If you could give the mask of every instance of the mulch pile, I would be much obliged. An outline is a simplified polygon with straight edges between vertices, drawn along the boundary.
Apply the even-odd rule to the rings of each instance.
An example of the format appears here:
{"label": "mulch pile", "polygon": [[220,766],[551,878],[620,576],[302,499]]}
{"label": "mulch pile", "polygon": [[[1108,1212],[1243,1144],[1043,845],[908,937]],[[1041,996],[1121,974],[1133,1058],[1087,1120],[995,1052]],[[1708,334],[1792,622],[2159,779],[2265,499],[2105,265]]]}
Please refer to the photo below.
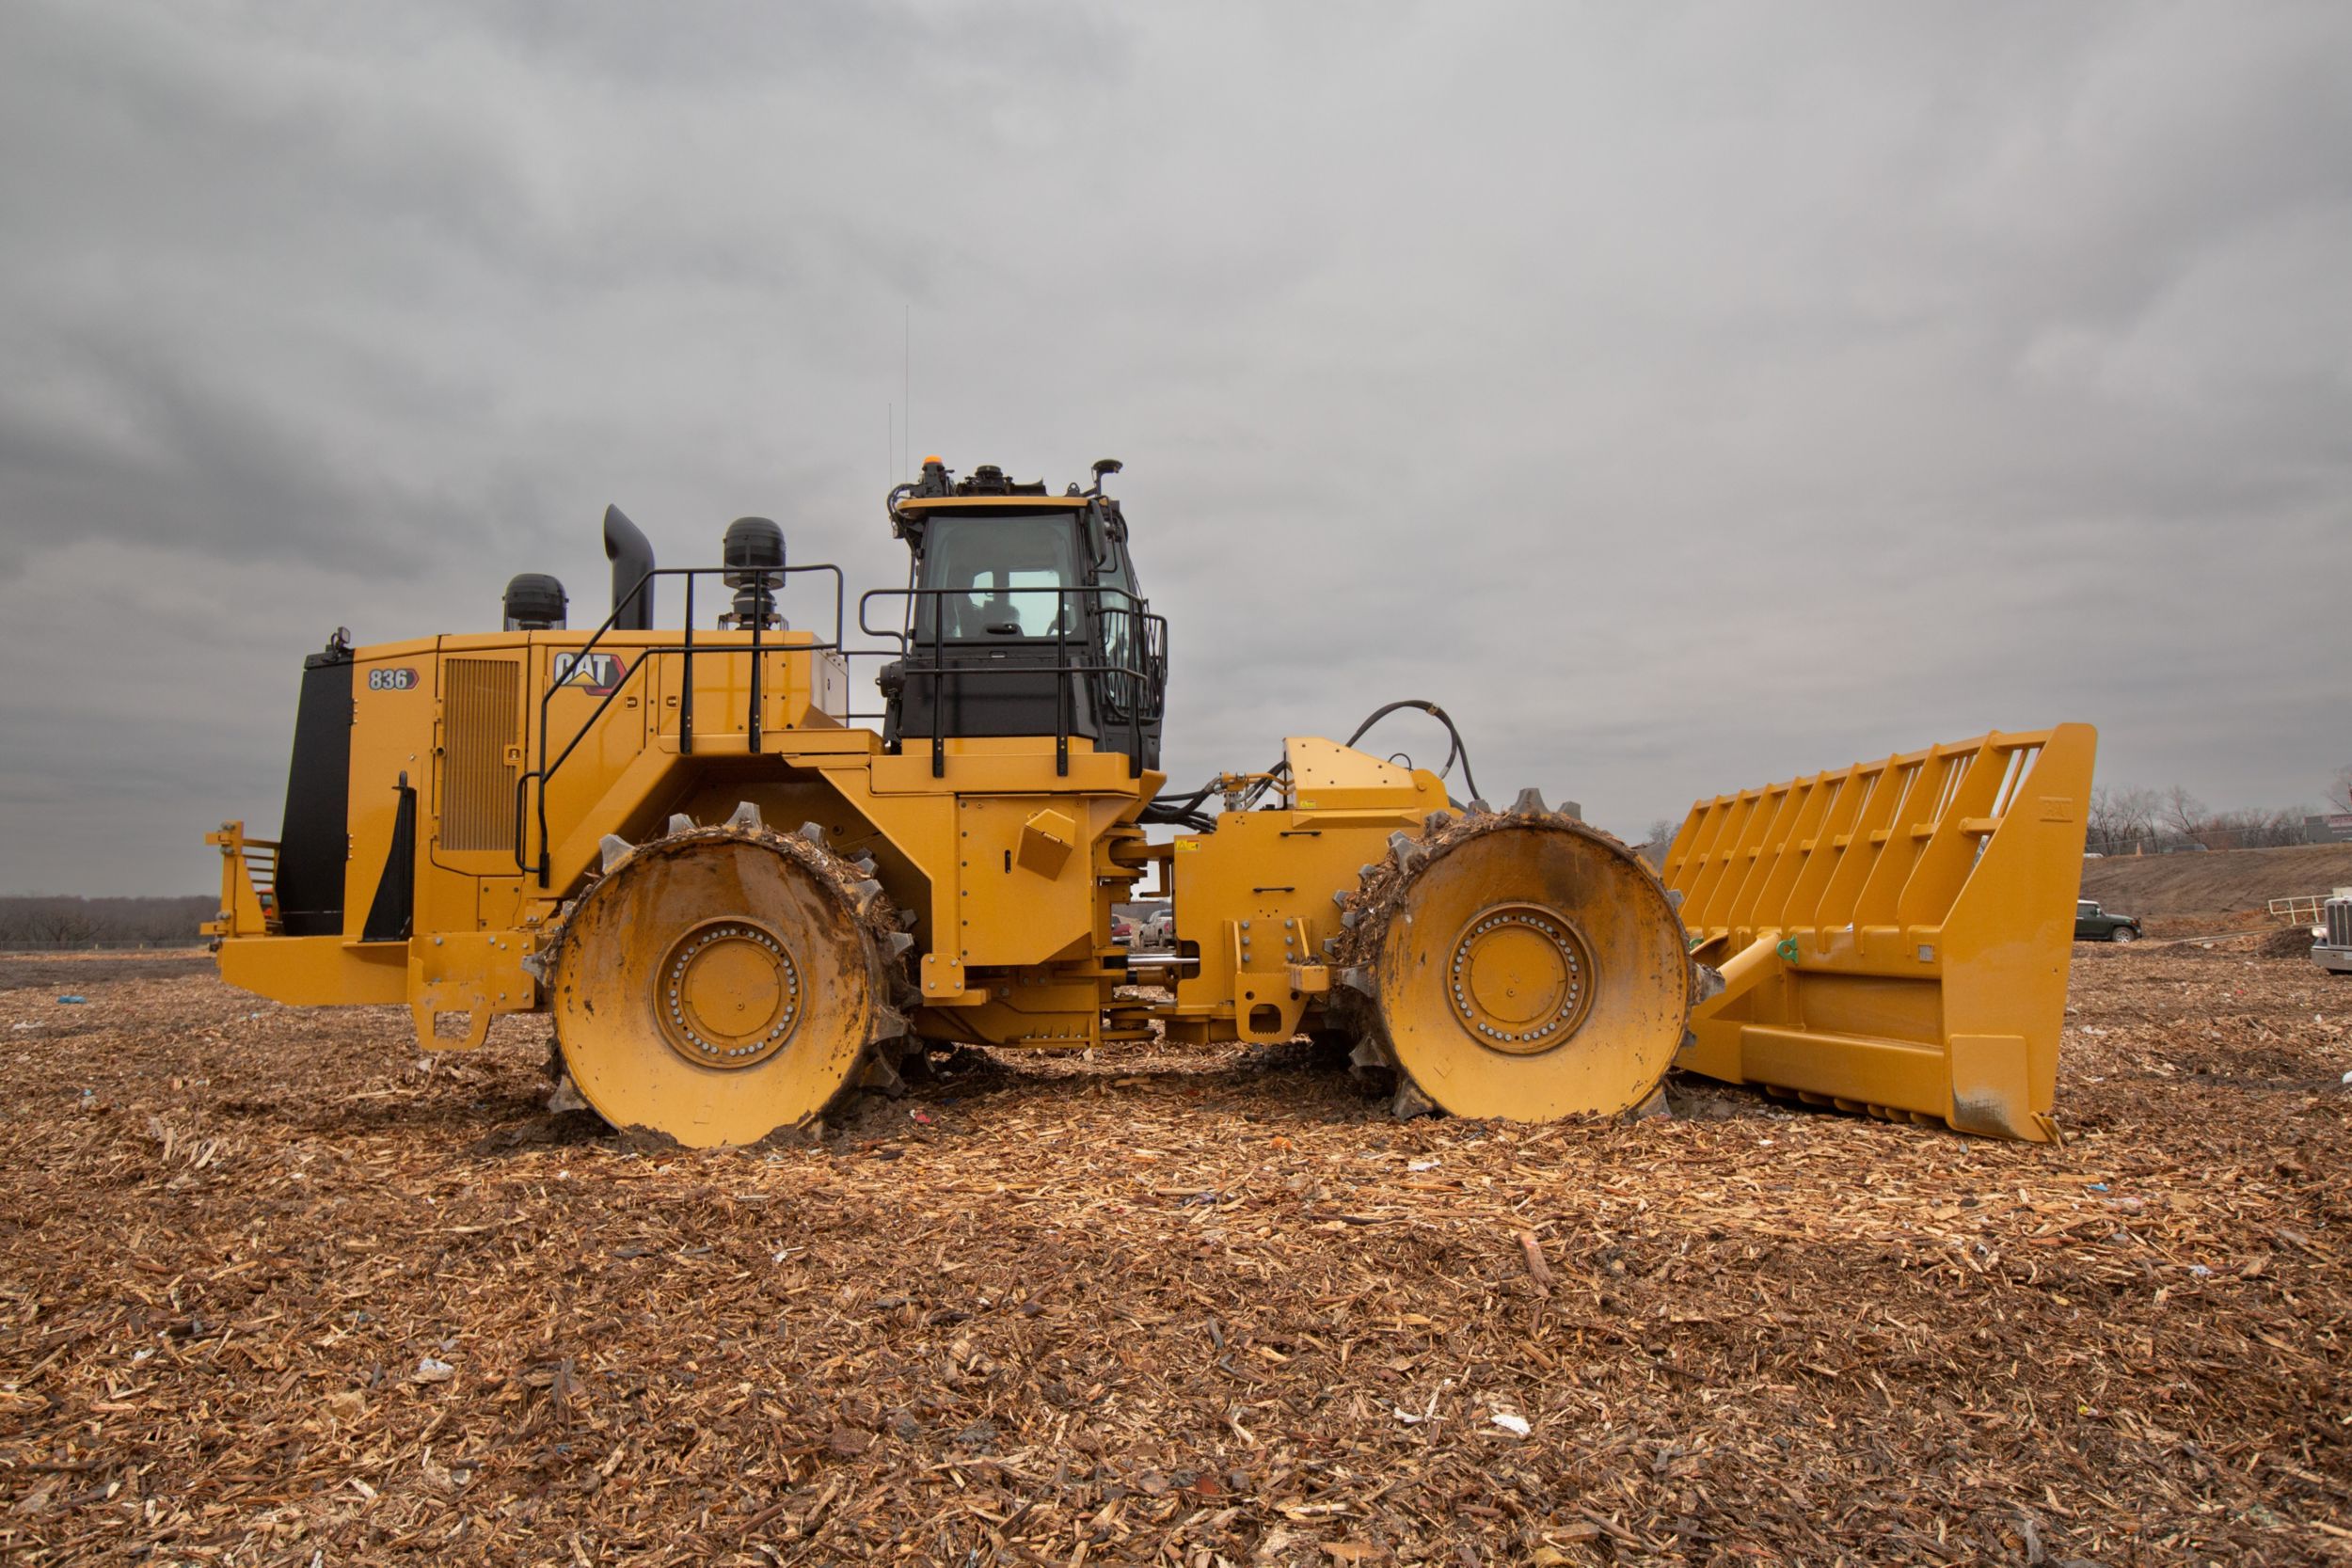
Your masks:
{"label": "mulch pile", "polygon": [[1399,1122],[1301,1048],[977,1062],[862,1113],[817,1148],[710,1155],[631,1148],[585,1117],[548,1117],[538,1021],[501,1021],[484,1053],[420,1066],[400,1011],[291,1011],[228,990],[177,959],[0,960],[0,1545],[14,1563],[677,1562],[2124,1563],[2352,1561],[2352,1400],[2346,1390],[2352,982],[2237,951],[2080,948],[2058,1103],[2066,1147],[2008,1146],[1780,1105],[1746,1092],[1677,1083],[1672,1117],[1614,1126]]}
{"label": "mulch pile", "polygon": [[2317,940],[2308,926],[2295,925],[2265,933],[2250,945],[2257,956],[2268,958],[2309,959],[2312,949]]}

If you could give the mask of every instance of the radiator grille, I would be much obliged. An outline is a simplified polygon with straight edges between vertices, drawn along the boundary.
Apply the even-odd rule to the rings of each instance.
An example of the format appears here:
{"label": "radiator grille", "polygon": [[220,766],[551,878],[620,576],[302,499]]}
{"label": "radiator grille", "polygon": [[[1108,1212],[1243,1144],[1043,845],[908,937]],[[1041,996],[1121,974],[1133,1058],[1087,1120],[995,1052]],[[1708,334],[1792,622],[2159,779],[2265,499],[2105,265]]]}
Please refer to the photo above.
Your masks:
{"label": "radiator grille", "polygon": [[444,663],[445,696],[444,782],[440,844],[448,850],[511,849],[514,843],[516,768],[507,760],[509,749],[518,743],[520,666],[516,660],[452,657]]}
{"label": "radiator grille", "polygon": [[2326,924],[2328,931],[2328,945],[2352,948],[2352,900],[2331,900],[2326,906]]}

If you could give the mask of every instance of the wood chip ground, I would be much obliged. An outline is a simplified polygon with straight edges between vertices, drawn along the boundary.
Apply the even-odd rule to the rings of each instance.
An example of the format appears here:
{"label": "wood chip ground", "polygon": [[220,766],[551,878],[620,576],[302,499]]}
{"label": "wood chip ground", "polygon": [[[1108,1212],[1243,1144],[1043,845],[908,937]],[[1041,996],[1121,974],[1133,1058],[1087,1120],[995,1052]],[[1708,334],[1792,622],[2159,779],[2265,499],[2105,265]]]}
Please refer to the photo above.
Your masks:
{"label": "wood chip ground", "polygon": [[982,1062],[863,1112],[816,1148],[711,1155],[632,1148],[585,1117],[546,1115],[543,1025],[505,1020],[481,1055],[420,1062],[399,1011],[293,1011],[227,990],[187,958],[0,960],[0,1548],[11,1563],[1433,1563],[2352,1562],[2352,1401],[2345,1383],[2352,980],[2227,946],[2078,951],[2058,1101],[2066,1147],[2000,1146],[1678,1082],[1669,1119],[1539,1128],[1438,1120],[1400,1124],[1303,1048]]}

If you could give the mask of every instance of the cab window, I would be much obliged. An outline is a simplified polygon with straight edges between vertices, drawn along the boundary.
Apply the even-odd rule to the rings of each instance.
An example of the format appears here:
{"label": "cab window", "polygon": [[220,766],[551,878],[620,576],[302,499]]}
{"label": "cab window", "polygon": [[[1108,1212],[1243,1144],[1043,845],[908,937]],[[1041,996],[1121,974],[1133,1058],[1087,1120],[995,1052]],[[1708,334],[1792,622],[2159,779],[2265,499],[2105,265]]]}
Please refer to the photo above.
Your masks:
{"label": "cab window", "polygon": [[1100,588],[1116,591],[1099,594],[1105,660],[1116,672],[1138,667],[1142,645],[1139,601],[1124,546],[1114,542],[1097,577]]}
{"label": "cab window", "polygon": [[998,639],[1052,638],[1059,619],[1066,630],[1076,628],[1075,603],[1060,591],[1076,585],[1074,527],[1066,514],[1003,516],[939,516],[931,522],[925,548],[921,587],[946,591],[922,597],[916,618],[916,636],[930,638],[933,610],[945,618],[941,633],[947,641],[982,641]]}

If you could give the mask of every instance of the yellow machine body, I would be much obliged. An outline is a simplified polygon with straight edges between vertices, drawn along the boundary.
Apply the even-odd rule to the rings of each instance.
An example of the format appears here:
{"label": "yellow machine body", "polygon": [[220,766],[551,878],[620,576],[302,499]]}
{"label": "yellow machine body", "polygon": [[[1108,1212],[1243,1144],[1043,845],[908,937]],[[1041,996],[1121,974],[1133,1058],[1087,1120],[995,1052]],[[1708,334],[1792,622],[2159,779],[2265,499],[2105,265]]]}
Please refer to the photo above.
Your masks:
{"label": "yellow machine body", "polygon": [[[946,1038],[1088,1047],[1107,991],[1108,906],[1140,876],[1144,834],[1131,823],[1160,779],[1073,737],[1067,775],[1057,775],[1053,738],[948,739],[941,778],[925,756],[887,754],[876,731],[845,725],[847,679],[837,654],[796,646],[807,634],[775,633],[761,655],[765,721],[755,752],[744,723],[712,728],[710,715],[741,714],[749,694],[749,634],[704,632],[692,656],[693,704],[685,706],[686,659],[670,633],[608,633],[595,645],[631,672],[615,693],[557,682],[561,662],[587,645],[589,634],[553,631],[407,641],[355,650],[342,930],[333,935],[284,935],[271,911],[277,843],[247,837],[238,823],[209,836],[225,854],[217,961],[230,982],[294,1005],[409,1004],[429,1047],[430,1015],[537,1011],[542,1000],[519,961],[596,872],[607,835],[638,840],[675,813],[712,823],[747,800],[773,823],[818,822],[846,852],[870,851],[899,907],[920,912],[920,993]],[[386,879],[414,878],[414,922],[405,939],[367,939],[361,922]],[[542,836],[532,808],[541,793],[521,778],[541,739],[541,692],[551,750],[572,752],[544,789],[548,827]],[[393,861],[403,785],[421,791],[411,860]],[[702,716],[688,751],[680,745],[680,712]]]}
{"label": "yellow machine body", "polygon": [[[1342,1036],[1363,1070],[1395,1075],[1398,1109],[1534,1118],[1628,1110],[1650,1099],[1667,1067],[2010,1137],[2045,1138],[2092,745],[2087,726],[1995,736],[1698,802],[1658,876],[1627,848],[1528,792],[1507,811],[1449,801],[1443,778],[1317,737],[1292,737],[1272,773],[1221,778],[1230,808],[1153,841],[1144,827],[1164,783],[1149,747],[1062,721],[1049,734],[962,735],[860,721],[841,638],[780,628],[657,630],[607,625],[595,632],[538,628],[330,649],[307,667],[286,833],[304,833],[298,897],[293,848],[224,823],[216,954],[229,982],[293,1005],[405,1005],[423,1049],[480,1047],[498,1015],[552,1010],[570,1084],[607,1118],[696,1144],[742,1143],[814,1118],[841,1091],[890,1087],[910,1053],[951,1043],[1066,1052],[1159,1037],[1181,1043]],[[1071,497],[927,495],[892,513],[913,530],[952,515],[1073,517],[1093,501]],[[1112,910],[1143,892],[1171,899],[1176,940],[1165,954],[1130,953],[1112,940]],[[919,667],[924,634],[944,641],[948,600],[910,614],[899,649]],[[1108,636],[1052,679],[1131,673]]]}

